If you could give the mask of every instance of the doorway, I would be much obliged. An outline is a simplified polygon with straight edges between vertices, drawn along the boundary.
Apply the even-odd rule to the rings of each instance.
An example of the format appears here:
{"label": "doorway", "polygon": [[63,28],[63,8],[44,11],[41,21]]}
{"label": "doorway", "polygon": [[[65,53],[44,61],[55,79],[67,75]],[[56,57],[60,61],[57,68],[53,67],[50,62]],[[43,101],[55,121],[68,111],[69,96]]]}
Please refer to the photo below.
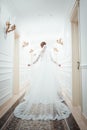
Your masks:
{"label": "doorway", "polygon": [[80,40],[79,35],[79,0],[77,1],[76,2],[73,9],[71,17],[71,32],[72,36],[71,34],[72,40],[72,104],[75,106],[81,106],[81,91],[80,76],[80,49],[79,38]]}

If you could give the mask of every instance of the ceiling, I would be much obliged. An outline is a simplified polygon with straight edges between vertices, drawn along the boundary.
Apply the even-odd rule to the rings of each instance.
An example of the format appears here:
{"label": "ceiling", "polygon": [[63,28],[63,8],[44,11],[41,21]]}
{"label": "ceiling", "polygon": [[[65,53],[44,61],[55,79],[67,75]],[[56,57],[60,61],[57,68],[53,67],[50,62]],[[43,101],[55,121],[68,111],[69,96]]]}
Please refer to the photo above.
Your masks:
{"label": "ceiling", "polygon": [[75,0],[0,0],[8,9],[11,13],[13,17],[14,16],[17,27],[19,29],[22,36],[22,37],[24,36],[28,38],[28,37],[32,39],[48,38],[49,39],[53,37],[53,36],[57,36],[62,34],[64,29],[65,24],[67,15],[69,15],[70,11],[71,8],[74,1]]}

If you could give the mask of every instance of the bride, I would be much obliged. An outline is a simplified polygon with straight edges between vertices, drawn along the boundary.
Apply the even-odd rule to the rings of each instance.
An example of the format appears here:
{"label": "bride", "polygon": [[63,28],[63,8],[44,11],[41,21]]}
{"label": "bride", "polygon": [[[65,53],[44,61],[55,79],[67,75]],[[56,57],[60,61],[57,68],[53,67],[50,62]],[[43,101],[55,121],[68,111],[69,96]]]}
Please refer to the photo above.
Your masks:
{"label": "bride", "polygon": [[29,93],[26,95],[25,95],[26,97],[24,101],[18,105],[14,111],[14,115],[19,118],[28,120],[32,119],[33,120],[53,120],[57,119],[60,120],[68,117],[70,113],[70,112],[67,106],[64,102],[61,95],[61,84],[59,80],[60,80],[60,73],[59,69],[61,66],[61,65],[56,63],[53,59],[51,54],[48,48],[47,47],[45,42],[43,42],[39,45],[41,45],[41,49],[40,53],[37,58],[33,63],[32,65],[29,64],[28,66],[31,66],[31,72],[32,72],[31,77],[31,85]]}

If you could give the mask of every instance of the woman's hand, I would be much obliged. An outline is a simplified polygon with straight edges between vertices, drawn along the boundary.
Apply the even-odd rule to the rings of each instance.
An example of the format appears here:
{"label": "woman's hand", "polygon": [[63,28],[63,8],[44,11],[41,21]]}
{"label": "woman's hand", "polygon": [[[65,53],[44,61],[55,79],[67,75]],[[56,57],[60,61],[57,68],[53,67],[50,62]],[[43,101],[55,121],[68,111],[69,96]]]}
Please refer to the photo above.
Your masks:
{"label": "woman's hand", "polygon": [[52,61],[56,64],[60,67],[61,67],[61,64],[58,64],[56,61]]}
{"label": "woman's hand", "polygon": [[29,63],[28,66],[31,66]]}
{"label": "woman's hand", "polygon": [[59,67],[61,67],[61,64],[58,64]]}

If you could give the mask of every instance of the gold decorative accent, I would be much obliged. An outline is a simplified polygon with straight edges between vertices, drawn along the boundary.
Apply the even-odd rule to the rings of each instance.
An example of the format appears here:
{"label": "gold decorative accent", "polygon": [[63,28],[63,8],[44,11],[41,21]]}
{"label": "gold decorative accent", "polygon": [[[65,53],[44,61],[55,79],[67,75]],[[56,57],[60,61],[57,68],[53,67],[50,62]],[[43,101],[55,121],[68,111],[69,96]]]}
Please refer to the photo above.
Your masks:
{"label": "gold decorative accent", "polygon": [[13,25],[12,26],[8,20],[6,23],[6,34],[16,29],[16,25],[15,24]]}
{"label": "gold decorative accent", "polygon": [[20,37],[19,33],[17,32],[14,33],[14,38],[17,39],[21,38]]}
{"label": "gold decorative accent", "polygon": [[35,50],[32,49],[28,52],[31,53]]}
{"label": "gold decorative accent", "polygon": [[54,51],[58,52],[58,49],[57,48],[53,48]]}
{"label": "gold decorative accent", "polygon": [[57,43],[63,45],[63,41],[60,37],[57,41]]}
{"label": "gold decorative accent", "polygon": [[27,47],[25,46],[29,45],[29,43],[25,41],[24,40],[22,47]]}

